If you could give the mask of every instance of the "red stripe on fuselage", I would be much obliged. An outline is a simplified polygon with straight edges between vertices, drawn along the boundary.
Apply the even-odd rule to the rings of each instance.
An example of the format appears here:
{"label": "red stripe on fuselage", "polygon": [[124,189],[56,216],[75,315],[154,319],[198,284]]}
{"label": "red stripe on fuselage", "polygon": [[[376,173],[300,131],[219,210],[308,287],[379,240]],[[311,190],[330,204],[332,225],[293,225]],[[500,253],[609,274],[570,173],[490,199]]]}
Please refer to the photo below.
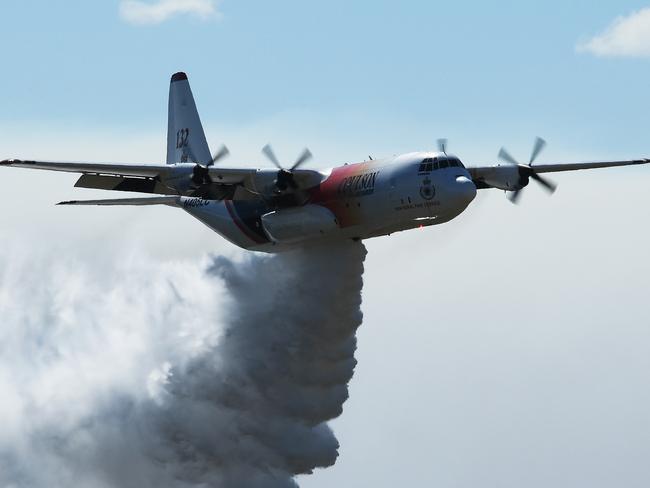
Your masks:
{"label": "red stripe on fuselage", "polygon": [[245,236],[254,242],[260,244],[265,242],[257,235],[249,230],[244,222],[238,216],[231,200],[224,200],[224,203],[229,214],[231,218],[236,225],[242,232]]}
{"label": "red stripe on fuselage", "polygon": [[[339,167],[333,169],[329,177],[311,192],[311,202],[324,206],[334,213],[341,227],[347,227],[361,223],[361,213],[359,205],[364,196],[357,196],[367,190],[373,190],[379,170],[377,162],[369,161],[361,163],[351,164]],[[366,177],[372,180],[372,188],[362,188],[363,178]],[[378,173],[374,177],[370,176],[374,173]]]}

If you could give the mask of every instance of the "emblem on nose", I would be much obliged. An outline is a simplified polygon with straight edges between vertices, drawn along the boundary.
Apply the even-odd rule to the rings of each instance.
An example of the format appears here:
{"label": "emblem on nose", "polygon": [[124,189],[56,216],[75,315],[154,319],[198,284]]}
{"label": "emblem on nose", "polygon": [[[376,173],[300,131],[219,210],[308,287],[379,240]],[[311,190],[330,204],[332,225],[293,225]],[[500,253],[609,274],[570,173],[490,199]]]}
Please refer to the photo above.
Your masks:
{"label": "emblem on nose", "polygon": [[426,177],[423,181],[420,190],[420,194],[422,198],[426,200],[432,200],[435,196],[435,188],[432,183],[429,177]]}

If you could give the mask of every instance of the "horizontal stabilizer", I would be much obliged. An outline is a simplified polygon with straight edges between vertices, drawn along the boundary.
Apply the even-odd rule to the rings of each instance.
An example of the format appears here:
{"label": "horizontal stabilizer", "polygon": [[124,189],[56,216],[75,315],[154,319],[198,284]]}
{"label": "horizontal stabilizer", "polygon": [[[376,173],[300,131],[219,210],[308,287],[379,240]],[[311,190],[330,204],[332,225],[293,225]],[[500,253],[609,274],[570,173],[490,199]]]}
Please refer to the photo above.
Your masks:
{"label": "horizontal stabilizer", "polygon": [[180,197],[176,196],[172,197],[154,197],[136,198],[114,199],[93,200],[73,201],[66,201],[58,203],[58,205],[83,205],[90,206],[88,205],[109,206],[135,206],[158,205],[178,206],[180,203]]}
{"label": "horizontal stabilizer", "polygon": [[154,178],[145,178],[89,174],[83,174],[76,183],[74,187],[82,188],[99,189],[117,191],[160,194],[163,195],[177,195],[177,193]]}

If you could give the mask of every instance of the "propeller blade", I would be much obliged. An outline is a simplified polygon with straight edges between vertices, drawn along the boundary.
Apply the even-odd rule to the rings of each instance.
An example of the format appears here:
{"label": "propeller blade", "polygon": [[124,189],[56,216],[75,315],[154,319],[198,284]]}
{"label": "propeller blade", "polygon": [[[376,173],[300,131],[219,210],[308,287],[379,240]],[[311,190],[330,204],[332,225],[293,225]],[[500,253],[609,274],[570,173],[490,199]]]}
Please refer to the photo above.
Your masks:
{"label": "propeller blade", "polygon": [[308,150],[310,149],[305,149],[301,155],[290,169],[290,171],[292,171],[298,168],[306,162],[312,158],[312,153]]}
{"label": "propeller blade", "polygon": [[534,161],[538,158],[539,155],[545,147],[547,142],[543,139],[539,137],[537,137],[532,151],[529,164],[532,165]]}
{"label": "propeller blade", "polygon": [[445,153],[446,155],[447,149],[448,141],[446,138],[442,138],[437,140],[439,151]]}
{"label": "propeller blade", "polygon": [[549,180],[538,175],[537,173],[533,172],[530,176],[531,178],[535,180],[539,183],[551,193],[555,192],[558,186]]}
{"label": "propeller blade", "polygon": [[211,162],[206,166],[211,166],[215,164],[217,162],[230,154],[229,150],[228,149],[225,145],[222,145],[220,149],[213,156]]}
{"label": "propeller blade", "polygon": [[278,169],[282,170],[283,168],[272,149],[270,145],[271,144],[266,144],[262,150],[262,152]]}
{"label": "propeller blade", "polygon": [[519,163],[509,154],[505,148],[501,148],[498,155],[499,158],[513,165],[518,166],[519,166]]}

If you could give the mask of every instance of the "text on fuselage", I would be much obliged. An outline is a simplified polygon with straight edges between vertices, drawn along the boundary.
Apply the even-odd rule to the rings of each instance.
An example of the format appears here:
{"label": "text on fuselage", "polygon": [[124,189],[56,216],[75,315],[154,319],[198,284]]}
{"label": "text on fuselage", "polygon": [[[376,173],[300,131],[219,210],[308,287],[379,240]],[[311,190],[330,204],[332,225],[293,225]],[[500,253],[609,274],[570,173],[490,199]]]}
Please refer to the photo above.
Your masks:
{"label": "text on fuselage", "polygon": [[183,206],[186,208],[191,208],[204,207],[209,205],[211,201],[200,198],[190,198],[192,199],[187,199],[183,201]]}
{"label": "text on fuselage", "polygon": [[375,172],[352,176],[344,178],[338,186],[337,193],[340,195],[351,197],[358,197],[372,194],[374,191],[376,179],[379,173],[379,171]]}

